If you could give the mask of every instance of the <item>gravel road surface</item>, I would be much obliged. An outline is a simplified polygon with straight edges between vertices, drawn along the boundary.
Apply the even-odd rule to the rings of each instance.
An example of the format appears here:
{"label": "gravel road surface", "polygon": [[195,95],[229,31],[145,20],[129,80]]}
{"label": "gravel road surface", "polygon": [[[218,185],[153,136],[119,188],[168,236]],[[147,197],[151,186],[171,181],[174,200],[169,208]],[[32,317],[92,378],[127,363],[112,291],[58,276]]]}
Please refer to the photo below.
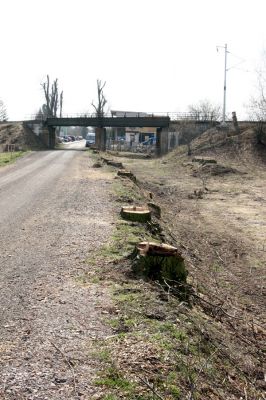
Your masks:
{"label": "gravel road surface", "polygon": [[92,339],[103,338],[110,333],[101,320],[101,306],[109,301],[106,290],[95,285],[85,286],[80,284],[77,278],[89,267],[86,261],[90,252],[98,248],[107,240],[112,228],[113,210],[108,198],[110,187],[110,177],[92,168],[88,152],[78,151],[85,143],[69,145],[67,150],[35,152],[0,170],[0,380],[0,399],[12,400],[25,399],[85,399],[98,398],[97,391],[91,383],[97,371],[97,362],[90,357],[88,344]]}

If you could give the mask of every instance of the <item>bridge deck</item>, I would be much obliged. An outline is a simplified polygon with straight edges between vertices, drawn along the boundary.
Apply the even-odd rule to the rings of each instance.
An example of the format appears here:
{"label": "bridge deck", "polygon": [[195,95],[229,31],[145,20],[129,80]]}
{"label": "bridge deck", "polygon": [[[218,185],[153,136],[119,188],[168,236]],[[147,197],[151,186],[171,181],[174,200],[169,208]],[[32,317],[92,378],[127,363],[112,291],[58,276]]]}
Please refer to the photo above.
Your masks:
{"label": "bridge deck", "polygon": [[49,126],[54,126],[52,127],[61,126],[88,126],[95,127],[99,126],[106,127],[157,127],[159,128],[168,127],[170,122],[170,117],[159,116],[131,117],[105,117],[101,118],[93,117],[75,117],[69,118],[65,117],[61,118],[47,118],[46,123]]}

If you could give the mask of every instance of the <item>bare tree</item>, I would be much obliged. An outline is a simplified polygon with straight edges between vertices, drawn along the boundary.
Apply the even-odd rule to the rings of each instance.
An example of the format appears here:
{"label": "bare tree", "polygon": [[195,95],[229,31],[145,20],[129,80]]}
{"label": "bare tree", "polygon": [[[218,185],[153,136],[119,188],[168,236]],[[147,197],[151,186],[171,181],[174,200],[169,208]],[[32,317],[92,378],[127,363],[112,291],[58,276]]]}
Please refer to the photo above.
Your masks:
{"label": "bare tree", "polygon": [[266,146],[266,50],[264,52],[260,68],[257,72],[257,93],[250,100],[248,107],[248,113],[251,120],[257,121],[256,128],[255,128],[257,135],[258,142]]}
{"label": "bare tree", "polygon": [[50,79],[48,74],[46,82],[41,83],[44,93],[46,102],[45,104],[42,108],[42,112],[46,113],[45,117],[57,117],[57,113],[59,107],[60,110],[60,116],[62,116],[63,98],[63,92],[61,92],[59,96],[58,81],[58,79],[55,79],[50,88]]}
{"label": "bare tree", "polygon": [[215,122],[221,118],[221,107],[217,105],[212,104],[209,100],[201,100],[198,104],[194,105],[190,105],[189,104],[188,109],[194,119],[202,121],[211,121]]}
{"label": "bare tree", "polygon": [[257,72],[257,88],[255,96],[252,97],[248,106],[249,115],[251,119],[258,121],[266,121],[266,65],[266,50],[263,55],[263,57],[261,65]]}
{"label": "bare tree", "polygon": [[105,104],[106,106],[107,101],[103,93],[103,90],[106,84],[106,82],[102,83],[102,81],[98,79],[97,80],[97,93],[98,101],[96,105],[93,102],[91,103],[95,110],[97,117],[99,118],[103,117],[105,112],[104,110]]}
{"label": "bare tree", "polygon": [[60,117],[62,117],[63,102],[63,90],[60,94]]}
{"label": "bare tree", "polygon": [[6,107],[3,101],[0,98],[0,122],[7,121],[8,118],[7,113]]}

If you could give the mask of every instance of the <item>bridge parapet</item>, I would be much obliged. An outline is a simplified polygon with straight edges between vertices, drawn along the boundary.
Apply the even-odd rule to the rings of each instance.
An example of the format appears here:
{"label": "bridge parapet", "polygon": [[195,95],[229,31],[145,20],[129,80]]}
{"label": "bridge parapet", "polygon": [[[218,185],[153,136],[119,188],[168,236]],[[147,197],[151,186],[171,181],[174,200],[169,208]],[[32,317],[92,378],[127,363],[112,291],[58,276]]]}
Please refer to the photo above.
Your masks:
{"label": "bridge parapet", "polygon": [[[40,122],[48,122],[49,125],[52,120],[54,124],[55,123],[60,124],[69,122],[77,121],[77,123],[83,124],[85,120],[88,121],[95,126],[96,121],[107,121],[113,125],[112,121],[116,121],[116,123],[123,123],[127,120],[129,124],[133,120],[139,121],[139,123],[143,121],[153,121],[153,123],[157,123],[159,121],[163,121],[164,124],[166,120],[174,122],[177,121],[190,121],[202,123],[211,122],[215,122],[214,120],[210,120],[206,119],[206,115],[202,113],[178,112],[165,112],[147,113],[119,112],[119,114],[116,114],[113,112],[107,113],[99,117],[96,113],[83,114],[65,114],[60,117],[45,117],[36,119]],[[35,116],[28,116],[30,117],[24,120],[35,120]]]}
{"label": "bridge parapet", "polygon": [[170,122],[170,118],[168,117],[151,116],[143,117],[99,117],[92,116],[88,117],[77,117],[47,118],[45,122],[47,126],[81,126],[104,127],[168,127]]}

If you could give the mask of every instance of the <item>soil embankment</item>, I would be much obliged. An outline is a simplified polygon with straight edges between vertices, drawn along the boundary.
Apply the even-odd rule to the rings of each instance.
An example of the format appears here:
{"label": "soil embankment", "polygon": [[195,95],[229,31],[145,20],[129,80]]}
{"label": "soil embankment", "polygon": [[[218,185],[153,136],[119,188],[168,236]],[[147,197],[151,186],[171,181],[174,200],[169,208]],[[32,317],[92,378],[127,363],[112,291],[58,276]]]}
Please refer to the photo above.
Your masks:
{"label": "soil embankment", "polygon": [[[227,399],[249,398],[264,399],[262,393],[265,388],[265,359],[264,349],[266,337],[265,301],[266,233],[266,174],[265,170],[266,152],[265,146],[257,140],[257,133],[252,129],[248,129],[237,135],[232,132],[223,132],[213,129],[205,133],[192,142],[192,157],[186,155],[186,147],[179,148],[162,159],[136,161],[119,157],[127,169],[136,175],[139,185],[145,193],[151,192],[154,202],[160,205],[162,214],[161,224],[169,241],[181,249],[189,270],[189,281],[192,288],[193,310],[186,312],[180,311],[177,326],[192,335],[187,342],[187,356],[169,357],[172,362],[183,366],[183,372],[175,372],[181,394],[190,393],[193,398],[193,385],[198,399]],[[213,159],[212,163],[202,163],[191,161],[195,155]],[[190,382],[190,390],[183,391],[186,386],[186,382]],[[201,365],[197,365],[196,356],[201,360]],[[198,351],[194,347],[197,341],[198,336]],[[202,345],[206,350],[199,350]],[[185,313],[187,321],[183,322]],[[181,352],[182,345],[178,345]]]}
{"label": "soil embankment", "polygon": [[17,151],[24,150],[31,150],[44,149],[45,147],[39,137],[32,132],[28,127],[24,126],[22,122],[12,123],[13,122],[8,122],[4,123],[0,123],[0,151],[4,151],[8,145],[15,145],[13,150]]}

